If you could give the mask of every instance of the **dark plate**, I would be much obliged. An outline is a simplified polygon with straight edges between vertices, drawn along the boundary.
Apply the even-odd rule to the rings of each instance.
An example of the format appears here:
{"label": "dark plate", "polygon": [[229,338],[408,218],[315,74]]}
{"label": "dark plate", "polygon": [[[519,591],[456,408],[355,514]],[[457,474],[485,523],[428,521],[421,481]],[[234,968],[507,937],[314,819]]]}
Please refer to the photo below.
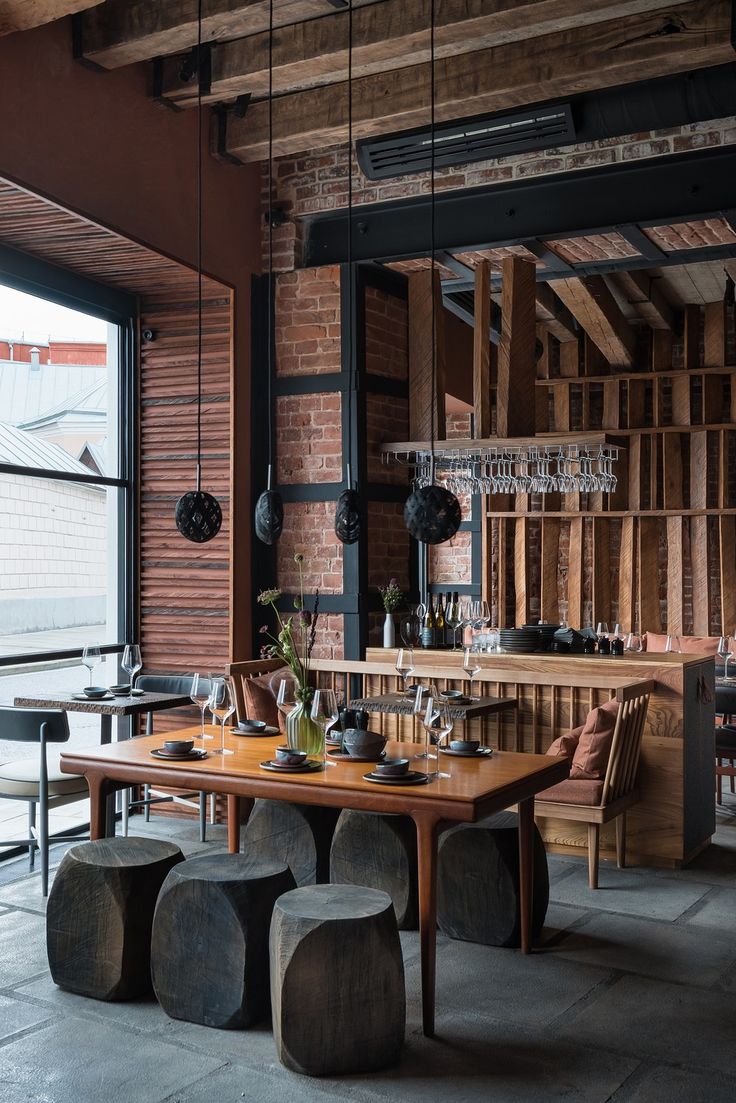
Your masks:
{"label": "dark plate", "polygon": [[364,780],[379,784],[392,785],[413,785],[422,783],[426,783],[428,779],[426,773],[410,770],[401,775],[382,775],[371,772],[363,776]]}
{"label": "dark plate", "polygon": [[378,762],[385,758],[385,751],[383,750],[377,754],[361,756],[350,755],[344,750],[327,751],[327,756],[338,761],[367,762]]}
{"label": "dark plate", "polygon": [[280,734],[279,729],[275,727],[268,726],[260,730],[247,730],[239,728],[230,728],[230,733],[239,737],[256,737],[258,738],[267,736],[272,737]]}
{"label": "dark plate", "polygon": [[493,753],[492,748],[480,748],[475,751],[464,751],[454,750],[450,748],[439,748],[441,753],[453,756],[462,757],[489,758]]}
{"label": "dark plate", "polygon": [[191,751],[184,754],[171,754],[163,750],[163,748],[150,750],[150,754],[157,758],[169,761],[185,761],[202,760],[207,757],[207,751],[195,748]]}
{"label": "dark plate", "polygon": [[271,772],[285,773],[313,772],[323,768],[323,764],[320,760],[310,759],[305,763],[297,766],[279,764],[271,760],[268,760],[260,763],[260,767]]}
{"label": "dark plate", "polygon": [[82,693],[75,693],[71,694],[72,699],[80,701],[85,701],[94,703],[113,699],[113,694],[109,692],[104,693],[104,694],[92,696]]}

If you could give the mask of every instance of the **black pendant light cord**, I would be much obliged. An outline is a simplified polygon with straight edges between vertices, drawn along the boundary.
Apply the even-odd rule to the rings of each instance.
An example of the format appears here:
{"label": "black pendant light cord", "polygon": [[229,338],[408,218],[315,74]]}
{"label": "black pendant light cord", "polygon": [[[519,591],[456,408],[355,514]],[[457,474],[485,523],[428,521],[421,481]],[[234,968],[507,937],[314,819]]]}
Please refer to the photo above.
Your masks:
{"label": "black pendant light cord", "polygon": [[355,312],[352,238],[353,194],[353,167],[352,144],[353,114],[352,80],[353,48],[353,0],[349,0],[348,21],[348,231],[347,256],[349,287],[348,350],[347,426],[348,424],[347,443],[348,450],[346,467],[347,489],[351,490],[352,450],[352,391],[354,383],[354,334]]}
{"label": "black pendant light cord", "polygon": [[432,357],[431,374],[430,429],[430,452],[431,456],[430,481],[434,483],[435,457],[435,415],[437,402],[436,389],[437,383],[436,360],[437,351],[436,344],[435,264],[436,242],[435,166],[435,0],[431,0],[430,13],[430,98],[431,102],[430,129],[431,133],[430,184],[431,221],[430,232],[431,255],[430,282],[432,336],[431,351]]}
{"label": "black pendant light cord", "polygon": [[268,230],[268,328],[267,376],[268,442],[268,474],[267,487],[270,491],[273,456],[273,433],[272,386],[274,330],[274,312],[273,289],[274,282],[273,259],[273,77],[274,0],[269,0],[269,32],[268,65],[269,76],[268,91],[268,187],[267,208]]}
{"label": "black pendant light cord", "polygon": [[200,0],[196,12],[196,489],[201,490],[202,453],[202,0]]}

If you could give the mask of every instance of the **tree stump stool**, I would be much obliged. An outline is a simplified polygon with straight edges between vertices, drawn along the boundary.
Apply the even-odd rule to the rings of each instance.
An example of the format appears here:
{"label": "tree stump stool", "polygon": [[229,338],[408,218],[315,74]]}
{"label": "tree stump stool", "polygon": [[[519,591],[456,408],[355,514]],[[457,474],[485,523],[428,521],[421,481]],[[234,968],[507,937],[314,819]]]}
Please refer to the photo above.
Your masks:
{"label": "tree stump stool", "polygon": [[389,894],[393,903],[399,929],[415,929],[418,925],[417,850],[415,825],[409,817],[399,815],[368,813],[346,809],[340,814],[332,841],[330,856],[330,879],[332,883],[361,885],[381,890]]}
{"label": "tree stump stool", "polygon": [[[438,851],[438,926],[445,934],[452,938],[501,947],[518,947],[520,943],[520,886],[518,840],[518,819],[515,813],[503,812],[471,824],[462,824],[441,834]],[[546,855],[540,832],[534,827],[532,936],[537,938],[543,926],[549,899],[549,881]]]}
{"label": "tree stump stool", "polygon": [[215,854],[189,859],[170,871],[161,889],[154,916],[151,953],[151,968],[154,991],[164,1011],[173,1018],[218,1028],[235,1029],[246,1027],[268,1016],[270,1005],[268,953],[270,923],[276,899],[296,886],[287,864],[236,854]]}
{"label": "tree stump stool", "polygon": [[60,988],[85,996],[108,1001],[134,998],[151,992],[150,961],[151,930],[158,893],[169,871],[185,859],[179,847],[168,842],[144,838],[122,837],[88,842],[72,847],[63,858],[49,895],[47,913],[47,950],[52,979]]}
{"label": "tree stump stool", "polygon": [[340,810],[261,799],[257,799],[243,831],[244,850],[260,857],[287,863],[298,886],[328,882],[330,845]]}
{"label": "tree stump stool", "polygon": [[374,889],[343,885],[319,885],[296,889],[279,898],[274,909],[270,939],[272,1020],[277,1052],[283,1064],[294,1071],[313,1076],[341,1075],[378,1070],[397,1061],[403,1045],[405,1028],[405,996],[403,960],[394,910],[390,896]]}

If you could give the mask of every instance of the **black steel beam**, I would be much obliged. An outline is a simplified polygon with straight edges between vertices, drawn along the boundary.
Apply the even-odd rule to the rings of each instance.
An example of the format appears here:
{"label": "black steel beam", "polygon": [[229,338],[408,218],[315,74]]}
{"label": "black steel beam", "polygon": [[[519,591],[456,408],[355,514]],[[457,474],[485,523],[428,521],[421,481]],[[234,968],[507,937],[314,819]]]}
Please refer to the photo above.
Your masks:
{"label": "black steel beam", "polygon": [[[479,188],[441,192],[436,197],[436,246],[441,249],[475,249],[522,243],[526,240],[607,232],[622,224],[650,225],[712,217],[733,209],[733,180],[736,176],[736,147],[728,146],[631,162],[621,162],[584,171],[574,171]],[[427,255],[431,207],[430,196],[421,196],[389,203],[367,205],[360,210],[361,233],[354,237],[353,248],[355,259],[388,261]],[[305,254],[305,266],[340,263],[345,257],[347,234],[347,211],[317,214],[310,225]]]}
{"label": "black steel beam", "polygon": [[617,226],[616,229],[632,247],[636,249],[638,253],[647,258],[655,264],[660,264],[668,255],[656,245],[643,231],[639,226],[632,224]]}

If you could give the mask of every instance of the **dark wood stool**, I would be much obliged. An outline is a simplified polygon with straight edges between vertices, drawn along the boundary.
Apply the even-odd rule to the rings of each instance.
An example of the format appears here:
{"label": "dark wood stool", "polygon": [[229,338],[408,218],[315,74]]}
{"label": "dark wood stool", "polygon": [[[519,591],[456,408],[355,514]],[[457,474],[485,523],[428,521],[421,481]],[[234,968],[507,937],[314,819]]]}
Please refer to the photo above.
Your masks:
{"label": "dark wood stool", "polygon": [[235,1029],[248,1026],[268,1016],[270,1005],[268,954],[269,929],[274,905],[278,897],[296,886],[287,864],[236,854],[215,854],[189,859],[170,871],[162,887],[154,916],[151,955],[151,968],[154,991],[163,1009],[170,1017],[213,1027]]}
{"label": "dark wood stool", "polygon": [[329,857],[332,838],[339,814],[338,809],[302,805],[279,801],[257,799],[243,831],[243,851],[264,858],[287,863],[298,886],[329,882]]}
{"label": "dark wood stool", "polygon": [[[516,947],[520,946],[520,887],[518,841],[518,818],[514,812],[502,812],[472,824],[463,824],[448,830],[440,836],[438,852],[438,927],[449,937],[493,946]],[[546,854],[539,830],[534,827],[533,894],[532,937],[537,937],[542,929],[549,899],[549,881]]]}
{"label": "dark wood stool", "polygon": [[272,1021],[277,1052],[283,1064],[294,1071],[313,1076],[332,1076],[373,1071],[397,1062],[404,1042],[405,1022],[404,967],[394,909],[389,895],[371,888],[342,885],[319,885],[297,889],[282,896],[274,908],[270,941]]}
{"label": "dark wood stool", "polygon": [[330,882],[340,884],[357,884],[381,890],[389,894],[393,902],[399,929],[415,929],[418,925],[417,880],[417,849],[415,824],[408,816],[368,813],[346,809],[340,814],[332,841],[330,856]]}
{"label": "dark wood stool", "polygon": [[47,914],[47,951],[52,978],[59,987],[81,995],[108,1001],[134,998],[151,992],[150,963],[151,930],[157,895],[169,871],[185,859],[179,847],[168,842],[144,838],[128,837],[87,842],[71,848],[62,860],[49,896]]}

